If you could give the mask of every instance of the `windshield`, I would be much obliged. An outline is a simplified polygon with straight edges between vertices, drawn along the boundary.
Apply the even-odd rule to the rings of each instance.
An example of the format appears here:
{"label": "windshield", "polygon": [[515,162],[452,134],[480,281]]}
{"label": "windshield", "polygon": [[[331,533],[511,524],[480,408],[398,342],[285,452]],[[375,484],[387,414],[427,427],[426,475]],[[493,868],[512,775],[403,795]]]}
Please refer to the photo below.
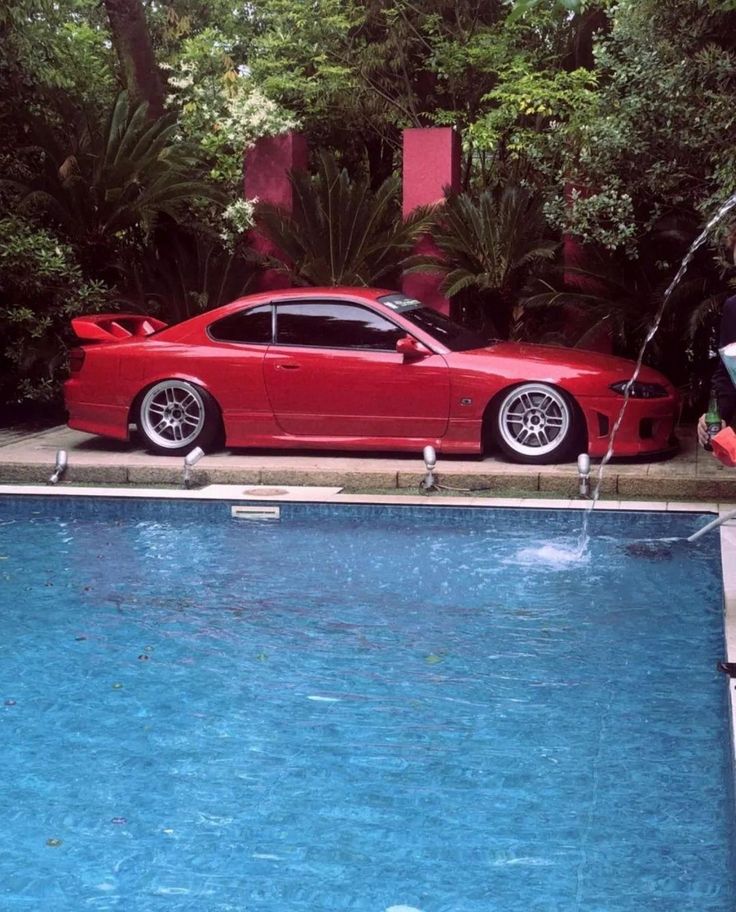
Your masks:
{"label": "windshield", "polygon": [[419,301],[398,293],[378,297],[378,301],[404,317],[421,329],[428,333],[452,351],[464,351],[485,347],[489,344],[481,335],[458,324],[445,315],[431,308],[424,305]]}

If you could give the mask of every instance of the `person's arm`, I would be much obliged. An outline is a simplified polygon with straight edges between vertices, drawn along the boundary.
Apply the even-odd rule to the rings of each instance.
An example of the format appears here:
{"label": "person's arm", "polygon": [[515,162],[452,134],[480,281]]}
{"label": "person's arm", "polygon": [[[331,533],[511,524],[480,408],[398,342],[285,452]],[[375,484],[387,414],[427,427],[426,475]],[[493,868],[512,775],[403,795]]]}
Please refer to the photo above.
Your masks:
{"label": "person's arm", "polygon": [[[719,411],[722,421],[730,425],[736,424],[736,389],[724,364],[720,358],[711,378],[711,389],[717,398]],[[723,306],[720,328],[719,348],[736,341],[736,295],[727,299]],[[709,437],[706,426],[705,415],[701,415],[697,425],[697,435],[700,445],[706,447],[709,441]]]}

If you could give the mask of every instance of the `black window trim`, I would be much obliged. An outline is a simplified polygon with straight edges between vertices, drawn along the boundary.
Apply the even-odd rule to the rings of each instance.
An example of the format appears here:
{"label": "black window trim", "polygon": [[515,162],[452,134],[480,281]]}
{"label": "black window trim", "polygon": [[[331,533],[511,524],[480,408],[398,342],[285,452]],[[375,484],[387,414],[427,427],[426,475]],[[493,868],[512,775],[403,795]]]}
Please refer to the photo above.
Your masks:
{"label": "black window trim", "polygon": [[282,342],[278,342],[277,327],[277,310],[279,305],[294,303],[327,302],[350,304],[370,311],[393,325],[405,334],[424,344],[422,340],[418,339],[408,330],[393,319],[393,314],[390,316],[382,311],[370,307],[370,303],[364,299],[359,299],[335,295],[321,295],[312,297],[297,296],[272,300],[273,310],[272,345],[287,348],[300,348],[358,352],[373,352],[397,354],[395,347],[387,349],[363,348],[328,345],[318,346]]}
{"label": "black window trim", "polygon": [[[211,342],[222,345],[245,346],[252,346],[266,349],[270,346],[278,345],[287,348],[306,348],[313,349],[322,348],[326,350],[342,351],[396,353],[396,348],[382,349],[333,346],[316,346],[281,342],[277,342],[277,307],[281,304],[319,302],[329,302],[349,304],[366,309],[381,317],[408,336],[428,347],[432,354],[442,353],[435,347],[443,345],[430,335],[417,327],[422,334],[430,339],[431,343],[418,336],[414,330],[401,325],[396,321],[394,313],[385,313],[377,308],[371,308],[371,303],[380,303],[380,301],[326,294],[325,295],[305,297],[301,295],[285,298],[272,298],[249,307],[243,307],[207,325],[206,336]],[[219,339],[212,335],[212,327],[223,320],[245,311],[254,310],[268,306],[271,310],[271,339],[267,342],[245,342]]]}

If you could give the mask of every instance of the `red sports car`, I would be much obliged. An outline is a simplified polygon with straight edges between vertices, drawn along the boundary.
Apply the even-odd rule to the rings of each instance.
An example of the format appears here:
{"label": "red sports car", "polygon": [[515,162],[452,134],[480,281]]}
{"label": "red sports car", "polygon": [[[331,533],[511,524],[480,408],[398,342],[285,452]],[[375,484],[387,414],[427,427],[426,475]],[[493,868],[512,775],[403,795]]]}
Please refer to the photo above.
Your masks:
{"label": "red sports car", "polygon": [[[571,349],[507,342],[488,343],[440,313],[402,294],[383,290],[347,288],[311,288],[267,292],[247,297],[171,326],[142,315],[112,314],[77,317],[71,322],[78,337],[88,344],[71,352],[71,376],[64,387],[70,427],[123,440],[134,423],[151,452],[179,456],[198,446],[206,450],[223,442],[230,447],[338,448],[345,450],[420,450],[429,443],[442,453],[482,453],[497,447],[513,461],[534,464],[559,462],[586,449],[594,458],[605,454],[635,366],[627,360]],[[615,456],[632,456],[666,451],[672,443],[678,396],[666,377],[645,366],[630,390],[630,400],[615,441]]]}

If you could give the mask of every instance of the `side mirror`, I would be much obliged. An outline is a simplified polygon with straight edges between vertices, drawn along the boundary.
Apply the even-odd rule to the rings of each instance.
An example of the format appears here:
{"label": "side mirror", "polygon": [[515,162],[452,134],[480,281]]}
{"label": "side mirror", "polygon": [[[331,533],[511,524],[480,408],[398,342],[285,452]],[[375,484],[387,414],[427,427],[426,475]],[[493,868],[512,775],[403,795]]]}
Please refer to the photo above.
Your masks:
{"label": "side mirror", "polygon": [[403,356],[405,360],[418,360],[431,354],[430,350],[422,343],[407,335],[398,339],[396,346],[396,351]]}

